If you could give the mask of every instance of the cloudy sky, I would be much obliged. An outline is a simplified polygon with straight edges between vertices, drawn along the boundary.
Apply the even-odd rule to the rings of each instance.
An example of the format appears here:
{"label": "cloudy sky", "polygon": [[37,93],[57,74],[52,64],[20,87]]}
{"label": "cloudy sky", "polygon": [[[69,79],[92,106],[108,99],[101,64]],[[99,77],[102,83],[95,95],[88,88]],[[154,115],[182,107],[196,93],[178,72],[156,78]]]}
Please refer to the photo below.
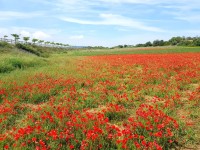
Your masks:
{"label": "cloudy sky", "polygon": [[48,41],[60,42],[72,45],[83,46],[92,45],[92,46],[96,45],[111,46],[122,44],[135,44],[158,39],[166,40],[173,36],[195,36],[200,35],[200,0],[120,0],[19,0],[0,0],[0,37],[7,35],[11,38],[10,34],[13,33],[20,34],[21,37],[28,36]]}

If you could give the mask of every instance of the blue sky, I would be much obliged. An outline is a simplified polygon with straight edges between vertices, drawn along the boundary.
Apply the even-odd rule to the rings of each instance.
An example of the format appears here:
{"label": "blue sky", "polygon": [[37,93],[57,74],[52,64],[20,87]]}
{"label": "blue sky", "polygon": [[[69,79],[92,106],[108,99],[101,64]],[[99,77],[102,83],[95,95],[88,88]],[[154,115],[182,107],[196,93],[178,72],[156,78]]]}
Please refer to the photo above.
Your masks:
{"label": "blue sky", "polygon": [[148,41],[152,41],[156,39],[160,39],[167,40],[173,36],[195,36],[200,35],[200,0],[120,0],[19,0],[0,0],[0,38],[7,34],[11,39],[10,34],[13,33],[21,34],[21,37],[28,36],[32,38],[36,38],[47,41],[61,42],[72,45],[80,45],[85,46],[89,45],[96,46],[100,45],[107,46],[112,46],[122,44],[131,44],[131,45]]}

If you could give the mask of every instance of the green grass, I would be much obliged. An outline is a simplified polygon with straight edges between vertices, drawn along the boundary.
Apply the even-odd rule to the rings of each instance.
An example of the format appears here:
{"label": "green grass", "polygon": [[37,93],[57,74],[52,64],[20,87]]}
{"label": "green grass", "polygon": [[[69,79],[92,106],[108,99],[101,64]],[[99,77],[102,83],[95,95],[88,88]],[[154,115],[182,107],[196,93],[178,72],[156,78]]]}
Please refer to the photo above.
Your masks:
{"label": "green grass", "polygon": [[152,47],[148,48],[133,48],[115,49],[97,50],[72,50],[68,52],[68,55],[75,56],[85,56],[102,55],[108,55],[125,54],[157,54],[174,53],[178,53],[195,52],[200,52],[200,47]]}
{"label": "green grass", "polygon": [[37,67],[42,66],[46,63],[45,60],[46,59],[41,59],[35,56],[34,56],[27,54],[17,54],[19,55],[14,54],[10,53],[12,54],[1,54],[0,59],[1,60],[0,65],[0,74],[9,73],[15,70],[24,70],[31,67]]}

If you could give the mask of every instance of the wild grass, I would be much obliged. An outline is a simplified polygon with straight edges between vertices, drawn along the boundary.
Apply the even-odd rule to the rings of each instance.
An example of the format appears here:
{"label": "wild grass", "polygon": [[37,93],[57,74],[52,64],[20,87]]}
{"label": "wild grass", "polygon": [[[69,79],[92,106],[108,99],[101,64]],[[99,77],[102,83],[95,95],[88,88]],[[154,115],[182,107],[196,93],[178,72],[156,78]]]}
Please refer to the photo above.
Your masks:
{"label": "wild grass", "polygon": [[148,48],[130,48],[116,49],[96,50],[72,50],[68,52],[68,55],[75,56],[86,56],[103,55],[110,55],[127,54],[159,54],[176,53],[181,53],[196,52],[200,52],[200,47],[152,47]]}
{"label": "wild grass", "polygon": [[37,57],[32,56],[27,54],[26,55],[24,54],[12,55],[14,54],[1,54],[0,59],[1,60],[0,65],[0,74],[7,73],[9,73],[15,70],[24,70],[28,68],[35,67],[39,67],[45,64],[45,59],[41,59]]}

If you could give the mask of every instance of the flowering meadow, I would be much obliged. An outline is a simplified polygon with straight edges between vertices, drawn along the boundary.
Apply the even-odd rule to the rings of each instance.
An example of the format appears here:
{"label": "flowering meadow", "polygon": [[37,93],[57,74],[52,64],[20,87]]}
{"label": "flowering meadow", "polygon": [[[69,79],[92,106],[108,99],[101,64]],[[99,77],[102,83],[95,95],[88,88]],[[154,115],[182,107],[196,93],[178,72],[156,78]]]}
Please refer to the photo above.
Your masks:
{"label": "flowering meadow", "polygon": [[59,66],[54,70],[55,74],[51,74],[43,72],[37,72],[20,82],[14,80],[6,81],[0,81],[0,149],[23,149],[48,150],[52,149],[61,150],[71,149],[78,150],[97,150],[101,149],[108,150],[136,150],[162,150],[183,148],[188,149],[194,148],[199,145],[200,139],[200,108],[200,53],[180,53],[178,54],[151,54],[119,55],[90,56],[82,57],[73,63],[74,70],[74,74],[67,75],[63,73],[69,71],[65,65]]}

